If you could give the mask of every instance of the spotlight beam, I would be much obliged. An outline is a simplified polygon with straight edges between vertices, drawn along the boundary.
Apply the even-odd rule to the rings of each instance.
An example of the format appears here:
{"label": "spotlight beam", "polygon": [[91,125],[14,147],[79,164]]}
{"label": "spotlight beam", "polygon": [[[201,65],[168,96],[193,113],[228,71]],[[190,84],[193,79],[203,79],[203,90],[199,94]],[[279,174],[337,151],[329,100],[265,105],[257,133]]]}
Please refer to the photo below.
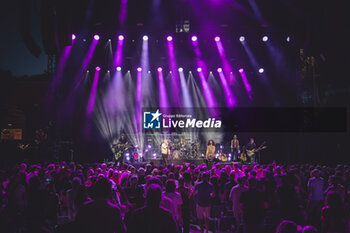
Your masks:
{"label": "spotlight beam", "polygon": [[181,93],[181,89],[178,87],[180,86],[179,81],[179,77],[178,72],[176,59],[174,45],[173,40],[168,40],[167,43],[168,54],[169,62],[171,73],[171,81],[170,79],[171,85],[171,92],[172,106],[179,107],[181,106],[181,98],[180,100]]}

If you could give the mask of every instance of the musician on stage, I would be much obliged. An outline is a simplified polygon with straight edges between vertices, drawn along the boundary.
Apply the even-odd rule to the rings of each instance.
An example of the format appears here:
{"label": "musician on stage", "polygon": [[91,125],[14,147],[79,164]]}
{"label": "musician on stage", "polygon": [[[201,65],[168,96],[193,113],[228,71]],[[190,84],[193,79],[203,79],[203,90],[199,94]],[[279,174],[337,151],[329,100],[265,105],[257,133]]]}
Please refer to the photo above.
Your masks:
{"label": "musician on stage", "polygon": [[161,145],[161,153],[164,165],[167,166],[168,164],[168,156],[170,153],[169,144],[167,139],[164,139],[162,144]]}
{"label": "musician on stage", "polygon": [[[252,151],[250,152],[254,152],[255,151],[257,147],[254,141],[254,138],[250,138],[250,140],[248,144],[247,144],[245,149],[246,149],[247,152]],[[250,161],[251,163],[256,162],[256,155],[255,153],[252,155],[248,157],[250,157]]]}
{"label": "musician on stage", "polygon": [[231,141],[231,150],[233,158],[233,161],[237,161],[238,157],[238,153],[240,149],[239,140],[237,139],[237,135],[234,135],[232,140]]}
{"label": "musician on stage", "polygon": [[121,134],[121,136],[118,141],[122,146],[124,146],[128,144],[128,142],[126,138],[125,134]]}
{"label": "musician on stage", "polygon": [[121,136],[118,141],[116,145],[113,146],[115,155],[115,160],[121,164],[123,163],[124,159],[124,152],[125,152],[127,148],[126,147],[128,146],[128,142],[126,138],[125,134],[121,134]]}
{"label": "musician on stage", "polygon": [[207,145],[206,154],[207,163],[208,167],[211,167],[213,161],[215,157],[215,144],[213,140],[209,140]]}
{"label": "musician on stage", "polygon": [[123,157],[123,152],[124,148],[122,147],[120,142],[118,141],[116,145],[114,145],[113,149],[114,147],[115,161],[115,162],[119,162],[121,164],[123,163],[124,155]]}

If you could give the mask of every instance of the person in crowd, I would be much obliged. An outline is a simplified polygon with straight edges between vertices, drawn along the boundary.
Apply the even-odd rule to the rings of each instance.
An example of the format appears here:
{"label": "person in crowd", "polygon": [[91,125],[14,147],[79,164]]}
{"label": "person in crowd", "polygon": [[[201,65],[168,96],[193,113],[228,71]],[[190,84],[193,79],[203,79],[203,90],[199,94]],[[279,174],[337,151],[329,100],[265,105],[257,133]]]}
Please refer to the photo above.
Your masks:
{"label": "person in crowd", "polygon": [[180,226],[181,224],[182,226],[182,205],[183,203],[181,195],[177,192],[176,191],[176,185],[174,179],[170,179],[166,181],[164,196],[170,199],[171,199],[175,209],[175,215],[176,219]]}
{"label": "person in crowd", "polygon": [[190,222],[191,206],[190,198],[191,194],[191,190],[185,183],[185,179],[184,177],[180,177],[179,180],[179,185],[177,190],[180,194],[182,199],[182,206],[181,206],[183,230],[183,233],[189,233]]}
{"label": "person in crowd", "polygon": [[127,228],[127,233],[137,233],[141,232],[146,233],[178,233],[179,231],[176,222],[171,213],[164,209],[160,207],[160,203],[162,198],[162,194],[161,187],[157,184],[150,184],[147,188],[146,199],[146,203],[144,208],[138,209],[132,213],[129,217]]}
{"label": "person in crowd", "polygon": [[231,205],[232,205],[231,198],[230,200],[230,195],[231,189],[235,186],[236,186],[237,182],[236,184],[236,176],[234,171],[231,171],[229,175],[229,180],[230,181],[226,182],[224,191],[225,195],[225,202]]}
{"label": "person in crowd", "polygon": [[326,200],[326,204],[322,209],[321,215],[322,229],[322,233],[333,232],[345,233],[346,231],[346,223],[347,225],[345,211],[341,197],[338,192],[334,191],[331,191],[327,193]]}
{"label": "person in crowd", "polygon": [[341,178],[335,175],[333,175],[329,177],[328,182],[329,185],[325,191],[325,195],[332,191],[337,192],[340,196],[343,202],[344,200],[346,191],[344,187],[340,182],[340,180]]}
{"label": "person in crowd", "polygon": [[262,227],[264,219],[264,212],[267,207],[267,203],[265,200],[264,194],[261,191],[257,190],[258,180],[254,177],[249,177],[248,182],[248,190],[241,193],[240,198],[240,207],[243,213],[243,218],[244,228],[246,233],[250,233],[259,232]]}
{"label": "person in crowd", "polygon": [[112,186],[110,181],[106,177],[101,177],[94,186],[93,200],[86,202],[79,210],[76,217],[76,228],[77,232],[84,232],[88,233],[97,232],[114,233],[112,232],[124,233],[125,229],[120,210],[118,206],[113,204],[109,201],[111,197],[112,191]]}
{"label": "person in crowd", "polygon": [[300,219],[301,214],[300,209],[301,202],[296,191],[297,180],[293,173],[289,172],[284,176],[283,177],[281,186],[277,188],[277,193],[279,205],[280,212],[283,219],[286,219],[291,220],[300,224],[302,223],[302,219]]}
{"label": "person in crowd", "polygon": [[143,198],[144,192],[144,188],[140,185],[138,183],[138,176],[136,175],[132,175],[134,176],[131,176],[129,185],[126,187],[124,187],[124,190],[129,202],[131,203],[132,207],[137,208],[139,208],[143,206],[144,204],[144,196]]}
{"label": "person in crowd", "polygon": [[276,166],[278,167],[274,168],[274,177],[277,187],[281,187],[283,183],[283,179],[282,168],[280,166]]}
{"label": "person in crowd", "polygon": [[[160,207],[167,210],[171,213],[172,213],[174,218],[176,219],[176,210],[172,200],[164,195],[162,194],[160,203]],[[146,185],[146,189],[152,184],[158,184],[162,189],[163,185],[163,184],[159,178],[155,177],[149,179]]]}
{"label": "person in crowd", "polygon": [[320,175],[320,170],[316,169],[313,169],[311,173],[311,177],[308,182],[307,186],[308,194],[308,223],[315,226],[319,226],[320,222],[320,215],[321,211],[324,201],[324,195],[325,185],[324,180]]}
{"label": "person in crowd", "polygon": [[197,196],[197,203],[196,210],[198,219],[200,223],[200,228],[202,233],[204,232],[204,223],[205,225],[206,232],[209,232],[209,222],[210,212],[211,200],[214,196],[215,191],[213,186],[209,181],[208,183],[209,178],[209,174],[207,172],[203,172],[201,175],[201,181],[200,181],[195,185],[194,192]]}
{"label": "person in crowd", "polygon": [[72,181],[72,188],[68,190],[67,191],[68,217],[69,221],[74,221],[78,210],[86,200],[87,199],[85,195],[85,189],[83,188],[81,179],[78,177],[74,177]]}
{"label": "person in crowd", "polygon": [[233,213],[236,223],[237,226],[241,226],[239,225],[243,224],[243,215],[242,210],[240,207],[240,199],[241,193],[247,191],[248,187],[245,186],[245,178],[241,177],[240,176],[237,180],[237,182],[238,184],[233,187],[232,188],[229,195],[229,199],[231,200],[232,205],[232,209]]}

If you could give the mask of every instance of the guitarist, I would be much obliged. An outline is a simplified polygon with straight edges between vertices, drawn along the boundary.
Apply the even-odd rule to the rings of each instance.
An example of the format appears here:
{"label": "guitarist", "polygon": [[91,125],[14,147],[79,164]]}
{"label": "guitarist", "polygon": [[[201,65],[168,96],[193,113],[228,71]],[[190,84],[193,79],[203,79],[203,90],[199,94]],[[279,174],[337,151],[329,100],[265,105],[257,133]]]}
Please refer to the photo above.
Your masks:
{"label": "guitarist", "polygon": [[129,150],[128,143],[128,142],[126,138],[125,134],[121,134],[121,137],[119,139],[115,148],[115,154],[116,162],[120,162],[118,163],[122,164],[124,160],[124,153],[128,148]]}
{"label": "guitarist", "polygon": [[[257,147],[254,141],[254,138],[250,138],[250,140],[248,144],[246,146],[246,151],[255,151]],[[248,156],[250,157],[250,161],[251,163],[256,162],[256,156],[255,152],[252,156]]]}

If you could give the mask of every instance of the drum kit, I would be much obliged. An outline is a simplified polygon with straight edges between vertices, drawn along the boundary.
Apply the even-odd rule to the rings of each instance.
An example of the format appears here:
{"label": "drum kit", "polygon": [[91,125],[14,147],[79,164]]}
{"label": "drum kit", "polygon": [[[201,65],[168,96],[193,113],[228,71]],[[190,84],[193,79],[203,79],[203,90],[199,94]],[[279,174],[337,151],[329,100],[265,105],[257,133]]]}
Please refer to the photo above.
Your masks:
{"label": "drum kit", "polygon": [[186,142],[183,142],[182,140],[178,143],[169,143],[171,152],[172,159],[177,160],[191,160],[199,158],[199,143],[195,142],[191,142],[190,140],[186,140]]}

